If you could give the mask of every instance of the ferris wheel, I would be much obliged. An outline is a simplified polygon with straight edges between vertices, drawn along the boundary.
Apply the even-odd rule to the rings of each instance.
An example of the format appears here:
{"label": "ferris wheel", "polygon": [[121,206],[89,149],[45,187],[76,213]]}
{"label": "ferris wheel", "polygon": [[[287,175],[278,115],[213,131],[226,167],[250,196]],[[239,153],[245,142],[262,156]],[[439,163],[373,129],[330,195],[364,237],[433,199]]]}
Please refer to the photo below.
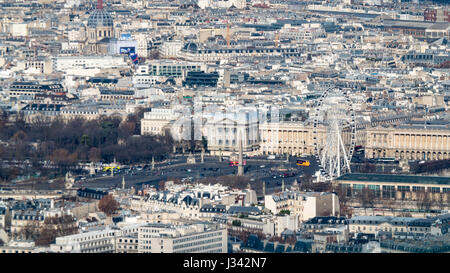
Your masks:
{"label": "ferris wheel", "polygon": [[347,92],[339,88],[328,88],[319,99],[314,110],[314,126],[313,131],[314,151],[320,168],[321,176],[329,181],[341,176],[345,173],[351,172],[350,166],[350,162],[353,155],[356,139],[356,127],[355,116],[353,106]]}

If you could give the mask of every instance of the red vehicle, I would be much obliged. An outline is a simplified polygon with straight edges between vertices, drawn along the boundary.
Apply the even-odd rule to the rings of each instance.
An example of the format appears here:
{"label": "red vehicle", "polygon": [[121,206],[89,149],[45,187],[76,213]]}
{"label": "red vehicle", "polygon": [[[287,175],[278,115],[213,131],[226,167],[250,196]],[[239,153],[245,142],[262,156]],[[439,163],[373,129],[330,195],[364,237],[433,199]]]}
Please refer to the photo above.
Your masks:
{"label": "red vehicle", "polygon": [[[239,165],[239,161],[230,161],[229,164],[229,166],[238,166]],[[246,161],[244,159],[243,163],[244,167],[246,165]]]}

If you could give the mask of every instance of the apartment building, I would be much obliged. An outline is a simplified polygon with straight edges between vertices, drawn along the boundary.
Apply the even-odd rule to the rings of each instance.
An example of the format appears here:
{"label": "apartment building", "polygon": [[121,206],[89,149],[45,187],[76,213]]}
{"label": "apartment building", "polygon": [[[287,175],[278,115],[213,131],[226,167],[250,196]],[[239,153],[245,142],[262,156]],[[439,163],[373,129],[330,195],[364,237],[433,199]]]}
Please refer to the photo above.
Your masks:
{"label": "apartment building", "polygon": [[302,24],[304,25],[297,27],[296,25],[295,27],[290,25],[291,24],[286,24],[281,28],[280,33],[280,38],[283,39],[291,39],[297,41],[313,40],[317,38],[324,37],[326,37],[326,33],[321,24]]}
{"label": "apartment building", "polygon": [[196,43],[190,42],[185,44],[178,54],[178,57],[184,60],[192,61],[197,62],[215,62],[228,59],[242,57],[256,57],[277,56],[284,57],[297,56],[301,56],[301,49],[294,47],[271,47],[249,48],[200,48]]}
{"label": "apartment building", "polygon": [[431,234],[433,225],[437,222],[442,222],[442,219],[448,219],[449,214],[431,218],[398,217],[386,216],[355,216],[348,220],[349,226],[349,232],[356,234],[357,233],[374,234],[372,235],[378,236],[382,234],[398,237],[413,236],[423,236],[429,234]]}
{"label": "apartment building", "polygon": [[[65,236],[56,238],[55,243],[50,245],[50,251],[58,253],[113,253],[122,251],[126,249],[130,250],[129,248],[123,248],[123,246],[136,246],[132,244],[136,242],[125,243],[124,241],[119,241],[120,239],[124,240],[128,237],[132,237],[137,235],[139,227],[144,224],[131,224],[122,227],[108,226],[104,229],[85,232],[83,233]],[[118,248],[119,244],[122,248]],[[135,248],[131,250],[132,252]]]}
{"label": "apartment building", "polygon": [[38,210],[32,209],[28,209],[26,210],[12,210],[11,213],[11,227],[10,229],[12,234],[19,234],[25,227],[30,226],[41,226],[44,222],[44,217],[43,213]]}
{"label": "apartment building", "polygon": [[224,228],[215,227],[211,225],[203,224],[199,224],[173,225],[152,223],[139,227],[138,247],[139,253],[227,253],[227,230]]}
{"label": "apartment building", "polygon": [[298,215],[298,220],[300,223],[317,216],[335,216],[339,214],[339,199],[335,193],[321,192],[309,192],[290,191],[286,191],[264,196],[264,206],[274,214],[279,214],[281,211],[286,210],[290,211],[290,215]]}
{"label": "apartment building", "polygon": [[138,66],[136,75],[162,76],[179,78],[183,76],[186,71],[203,71],[207,69],[206,65],[202,63],[192,62],[179,61],[169,60],[151,60],[150,63],[141,65]]}
{"label": "apartment building", "polygon": [[129,67],[126,61],[127,56],[103,56],[89,55],[87,56],[58,56],[52,58],[52,71],[59,71],[63,72],[69,70],[78,69],[99,68],[97,69],[120,68]]}
{"label": "apartment building", "polygon": [[39,94],[60,94],[65,92],[64,87],[59,83],[40,83],[36,81],[24,81],[22,82],[14,82],[10,85],[8,93],[10,97],[14,97],[16,98],[22,96],[27,96],[33,98]]}

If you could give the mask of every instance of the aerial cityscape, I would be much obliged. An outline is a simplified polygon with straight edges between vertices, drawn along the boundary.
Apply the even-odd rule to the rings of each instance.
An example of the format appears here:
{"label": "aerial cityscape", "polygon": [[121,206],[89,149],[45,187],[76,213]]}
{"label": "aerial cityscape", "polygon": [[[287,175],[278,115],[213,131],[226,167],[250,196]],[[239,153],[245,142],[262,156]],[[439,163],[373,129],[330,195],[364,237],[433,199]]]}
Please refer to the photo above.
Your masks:
{"label": "aerial cityscape", "polygon": [[[446,0],[68,0],[0,0],[0,253],[297,253],[450,253],[450,3]],[[231,260],[227,262],[186,260],[186,268],[244,267],[241,261]],[[252,267],[264,267],[265,257],[248,260]]]}

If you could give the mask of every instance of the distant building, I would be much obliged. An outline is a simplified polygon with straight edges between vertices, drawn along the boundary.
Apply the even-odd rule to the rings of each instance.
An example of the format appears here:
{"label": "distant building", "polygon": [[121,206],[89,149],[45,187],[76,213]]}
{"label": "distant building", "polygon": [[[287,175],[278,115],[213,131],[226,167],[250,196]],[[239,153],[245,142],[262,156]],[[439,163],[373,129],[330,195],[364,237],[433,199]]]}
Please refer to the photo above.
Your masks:
{"label": "distant building", "polygon": [[[121,228],[113,227],[107,227],[100,230],[90,231],[78,234],[70,235],[56,238],[55,243],[50,245],[50,251],[57,253],[108,253],[125,252],[123,246],[134,246],[133,242],[127,243],[123,241],[119,242],[120,239],[124,240],[124,238],[129,237],[137,236],[139,226],[144,224],[133,224]],[[126,250],[134,253],[136,249],[129,249]],[[119,250],[118,246],[122,246]]]}
{"label": "distant building", "polygon": [[145,112],[142,120],[141,118],[141,135],[147,135],[151,134],[156,135],[164,135],[166,130],[170,130],[170,125],[178,119],[182,115],[176,111],[172,109],[158,108],[152,108],[150,112]]}
{"label": "distant building", "polygon": [[202,9],[208,8],[217,9],[227,9],[233,7],[238,9],[242,9],[246,7],[248,5],[247,4],[246,0],[197,0],[197,5]]}
{"label": "distant building", "polygon": [[378,127],[366,129],[366,141],[365,154],[367,158],[384,158],[388,157],[398,159],[427,160],[441,160],[450,158],[450,127],[443,125],[421,125],[402,125],[395,127]]}
{"label": "distant building", "polygon": [[438,22],[450,22],[450,9],[448,8],[439,9],[427,8],[424,12],[424,19],[425,21]]}
{"label": "distant building", "polygon": [[[420,236],[431,235],[432,230],[432,225],[436,222],[443,222],[438,217],[430,218],[396,217],[388,216],[353,216],[349,221],[349,232],[355,234],[359,233],[366,234],[372,234],[376,236],[383,236],[388,235],[388,237],[405,238],[416,236]],[[444,218],[447,228],[449,216],[448,213]]]}
{"label": "distant building", "polygon": [[336,216],[339,212],[339,201],[337,196],[333,193],[306,192],[290,191],[287,191],[265,196],[265,207],[270,210],[273,214],[277,214],[284,210],[290,211],[290,215],[297,215],[300,223],[317,216]]}
{"label": "distant building", "polygon": [[217,155],[224,154],[238,153],[239,142],[242,142],[242,152],[248,152],[257,151],[259,146],[258,123],[258,112],[253,109],[243,109],[232,112],[232,111],[223,113],[219,112],[209,113],[202,116],[207,120],[203,126],[203,134],[207,140],[208,145],[208,149],[211,153]]}
{"label": "distant building", "polygon": [[61,83],[43,83],[28,81],[21,82],[14,82],[10,85],[9,90],[9,97],[29,96],[33,98],[37,95],[42,94],[64,94],[65,90]]}
{"label": "distant building", "polygon": [[196,224],[176,225],[158,224],[152,223],[139,227],[139,253],[227,253],[227,242],[228,238],[226,229],[212,227],[205,224]]}
{"label": "distant building", "polygon": [[93,189],[85,188],[81,188],[77,190],[77,196],[87,198],[99,200],[103,198],[104,196],[108,195],[108,192]]}
{"label": "distant building", "polygon": [[102,0],[98,0],[97,9],[92,11],[88,19],[87,28],[87,40],[86,44],[87,52],[94,54],[106,54],[108,49],[109,38],[114,38],[114,28],[113,19],[109,13],[103,9]]}
{"label": "distant building", "polygon": [[216,87],[218,83],[219,77],[219,76],[218,72],[204,73],[206,72],[200,71],[188,71],[183,82],[183,86],[196,87],[204,86],[211,87]]}
{"label": "distant building", "polygon": [[422,193],[430,193],[432,198],[439,201],[442,194],[442,201],[448,201],[450,190],[450,177],[440,177],[404,175],[375,174],[361,173],[348,173],[336,179],[335,182],[342,186],[346,191],[348,196],[356,196],[365,188],[373,190],[376,198],[387,199],[410,200],[418,200],[421,196]]}

